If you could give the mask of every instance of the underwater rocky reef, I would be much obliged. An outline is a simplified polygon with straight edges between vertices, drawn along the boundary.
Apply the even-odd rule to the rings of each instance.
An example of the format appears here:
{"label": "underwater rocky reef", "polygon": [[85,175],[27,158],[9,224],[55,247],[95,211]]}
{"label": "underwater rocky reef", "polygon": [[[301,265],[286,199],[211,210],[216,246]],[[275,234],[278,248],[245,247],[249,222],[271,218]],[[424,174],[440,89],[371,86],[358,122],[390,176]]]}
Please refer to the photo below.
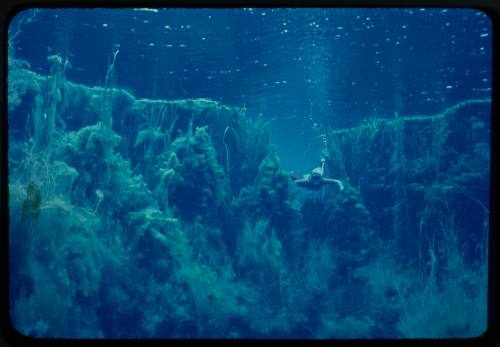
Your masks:
{"label": "underwater rocky reef", "polygon": [[9,62],[8,89],[9,121],[10,311],[12,323],[21,334],[39,337],[124,338],[220,337],[229,338],[338,338],[467,337],[480,335],[486,328],[487,251],[490,144],[490,100],[466,100],[435,115],[397,115],[388,119],[374,118],[348,129],[331,129],[326,135],[328,151],[327,172],[345,183],[342,191],[331,185],[316,192],[303,192],[281,166],[266,119],[249,117],[243,108],[231,107],[208,99],[166,100],[140,99],[113,84],[111,66],[104,86],[94,87],[73,83],[65,78],[65,64],[59,56],[51,56],[52,75],[39,75],[18,61]]}

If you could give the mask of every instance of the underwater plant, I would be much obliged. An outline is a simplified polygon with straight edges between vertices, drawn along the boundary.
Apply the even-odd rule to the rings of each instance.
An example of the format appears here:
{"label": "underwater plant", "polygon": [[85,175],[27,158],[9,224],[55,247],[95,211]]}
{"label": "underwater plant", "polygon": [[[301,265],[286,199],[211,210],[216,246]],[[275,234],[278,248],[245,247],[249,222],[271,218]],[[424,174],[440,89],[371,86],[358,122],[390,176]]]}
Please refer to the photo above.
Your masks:
{"label": "underwater plant", "polygon": [[31,182],[28,186],[26,192],[26,198],[23,204],[22,213],[22,220],[25,220],[29,218],[36,218],[40,215],[41,195],[40,190],[35,182]]}
{"label": "underwater plant", "polygon": [[21,332],[30,336],[97,337],[258,337],[309,338],[413,336],[470,336],[486,326],[484,309],[487,266],[489,151],[489,125],[484,108],[486,101],[468,102],[433,116],[400,116],[396,119],[372,119],[349,129],[326,131],[323,140],[332,156],[329,169],[338,173],[346,188],[339,192],[330,187],[310,193],[299,190],[283,167],[270,139],[269,120],[248,116],[243,108],[230,107],[211,100],[142,100],[115,85],[115,64],[119,49],[113,48],[104,88],[71,83],[65,79],[65,61],[60,55],[49,57],[54,69],[49,77],[26,70],[22,63],[11,67],[9,80],[9,117],[18,122],[9,143],[10,194],[11,316]]}
{"label": "underwater plant", "polygon": [[279,160],[275,153],[270,153],[260,164],[258,173],[253,184],[242,189],[240,193],[233,201],[233,206],[235,210],[253,219],[263,218],[269,220],[272,227],[286,233],[297,219],[299,214],[298,207],[299,207],[298,198],[293,188],[291,180],[288,174],[281,169]]}
{"label": "underwater plant", "polygon": [[198,127],[193,130],[191,125],[186,134],[177,138],[171,145],[172,157],[167,164],[171,165],[165,169],[170,169],[174,172],[169,180],[168,189],[169,204],[178,211],[180,217],[187,220],[192,220],[197,216],[201,216],[212,222],[217,221],[216,217],[219,210],[226,205],[227,193],[223,170],[217,161],[215,151],[208,133],[207,127]]}

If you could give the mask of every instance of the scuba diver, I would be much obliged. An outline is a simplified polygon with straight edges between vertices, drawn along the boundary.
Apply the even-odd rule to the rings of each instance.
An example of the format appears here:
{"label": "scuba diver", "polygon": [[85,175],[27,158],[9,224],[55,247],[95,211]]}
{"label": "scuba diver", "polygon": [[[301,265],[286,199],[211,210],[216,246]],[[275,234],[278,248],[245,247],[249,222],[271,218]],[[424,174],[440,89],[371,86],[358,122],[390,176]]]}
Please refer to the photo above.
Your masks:
{"label": "scuba diver", "polygon": [[322,153],[321,164],[319,167],[314,168],[310,174],[306,174],[301,177],[294,174],[292,177],[295,183],[300,187],[301,187],[313,190],[317,190],[321,188],[325,185],[333,184],[337,184],[342,192],[344,188],[343,183],[339,180],[331,178],[324,177],[324,168],[327,157],[328,159],[328,154],[325,149]]}

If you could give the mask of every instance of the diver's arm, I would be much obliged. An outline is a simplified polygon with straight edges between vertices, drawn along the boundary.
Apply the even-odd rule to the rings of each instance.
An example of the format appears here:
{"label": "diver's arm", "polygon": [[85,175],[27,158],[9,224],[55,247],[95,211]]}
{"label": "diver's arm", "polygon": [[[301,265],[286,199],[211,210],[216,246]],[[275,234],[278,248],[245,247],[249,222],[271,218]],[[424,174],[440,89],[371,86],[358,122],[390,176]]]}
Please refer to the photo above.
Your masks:
{"label": "diver's arm", "polygon": [[328,178],[323,178],[323,183],[326,184],[337,184],[342,192],[343,188],[344,190],[344,186],[343,184],[340,180]]}
{"label": "diver's arm", "polygon": [[306,187],[308,185],[309,181],[307,178],[303,178],[299,179],[293,181],[299,186]]}

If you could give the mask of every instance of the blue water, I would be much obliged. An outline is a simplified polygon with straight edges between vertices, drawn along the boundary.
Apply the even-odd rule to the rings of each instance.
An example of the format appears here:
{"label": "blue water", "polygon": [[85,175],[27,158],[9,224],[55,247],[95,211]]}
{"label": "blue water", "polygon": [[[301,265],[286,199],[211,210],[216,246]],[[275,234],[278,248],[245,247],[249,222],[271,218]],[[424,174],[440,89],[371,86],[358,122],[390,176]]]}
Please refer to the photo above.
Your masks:
{"label": "blue water", "polygon": [[39,337],[126,338],[216,337],[231,338],[352,338],[475,337],[485,332],[487,309],[487,242],[489,207],[492,31],[490,19],[482,11],[463,9],[244,9],[40,9],[23,11],[14,17],[9,28],[8,104],[9,108],[10,310],[12,324],[22,334]]}

